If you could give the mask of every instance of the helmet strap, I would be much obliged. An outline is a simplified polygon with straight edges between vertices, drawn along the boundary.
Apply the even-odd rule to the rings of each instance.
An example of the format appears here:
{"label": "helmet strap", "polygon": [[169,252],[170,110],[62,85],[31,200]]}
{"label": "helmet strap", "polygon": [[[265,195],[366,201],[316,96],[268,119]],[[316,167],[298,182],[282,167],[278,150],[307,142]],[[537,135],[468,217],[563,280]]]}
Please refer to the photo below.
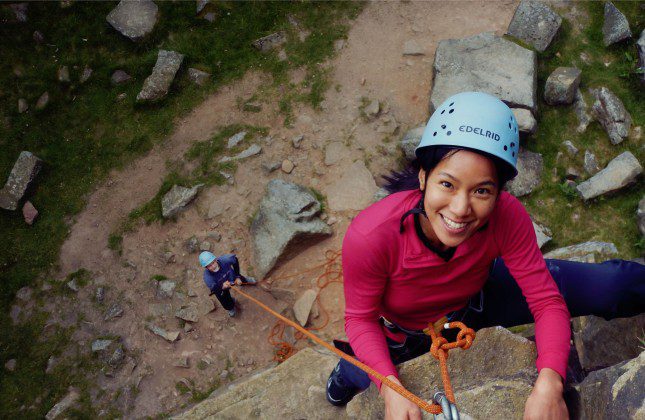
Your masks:
{"label": "helmet strap", "polygon": [[[423,204],[424,197],[422,197],[419,201],[417,205],[413,208],[409,210],[405,213],[402,216],[400,220],[400,233],[404,233],[404,222],[407,217],[413,214],[421,214],[427,218],[427,217]],[[422,191],[421,189],[422,193],[424,193],[423,189]]]}

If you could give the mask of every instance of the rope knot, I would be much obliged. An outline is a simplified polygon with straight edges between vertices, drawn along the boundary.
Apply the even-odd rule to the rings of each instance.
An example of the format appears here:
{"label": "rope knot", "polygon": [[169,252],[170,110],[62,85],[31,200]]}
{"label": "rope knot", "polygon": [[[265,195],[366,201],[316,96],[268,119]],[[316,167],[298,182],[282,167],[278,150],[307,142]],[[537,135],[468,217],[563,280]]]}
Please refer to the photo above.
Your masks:
{"label": "rope knot", "polygon": [[469,328],[464,328],[459,331],[457,336],[457,340],[458,346],[465,350],[471,347],[475,338],[475,333],[473,329]]}
{"label": "rope knot", "polygon": [[430,350],[431,354],[437,359],[439,359],[439,351],[443,351],[446,356],[446,358],[448,354],[446,350],[443,346],[448,344],[448,343],[447,339],[441,336],[435,336],[432,340],[432,344]]}

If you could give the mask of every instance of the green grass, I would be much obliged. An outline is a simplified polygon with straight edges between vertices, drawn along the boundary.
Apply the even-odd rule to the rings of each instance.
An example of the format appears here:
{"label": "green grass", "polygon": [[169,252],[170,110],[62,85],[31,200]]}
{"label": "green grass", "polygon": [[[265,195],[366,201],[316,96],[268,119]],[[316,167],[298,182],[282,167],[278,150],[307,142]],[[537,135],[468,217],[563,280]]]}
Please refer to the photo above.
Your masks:
{"label": "green grass", "polygon": [[[67,236],[74,216],[84,208],[88,194],[115,168],[120,168],[162,142],[171,131],[175,122],[221,86],[239,79],[249,70],[268,72],[274,81],[268,92],[280,92],[280,85],[285,86],[285,116],[298,100],[317,108],[327,87],[327,73],[322,63],[333,55],[333,42],[347,33],[347,20],[357,16],[363,3],[343,2],[224,2],[215,4],[217,15],[214,24],[195,17],[195,2],[158,2],[160,18],[149,38],[140,43],[134,43],[120,35],[104,19],[117,2],[74,2],[70,8],[62,9],[57,2],[38,2],[29,4],[28,23],[0,25],[0,149],[0,183],[4,182],[20,152],[27,149],[45,161],[29,198],[41,214],[33,226],[25,225],[20,212],[1,212],[0,224],[0,354],[4,361],[17,343],[26,343],[24,354],[33,369],[0,376],[0,418],[43,417],[44,411],[65,394],[68,386],[78,378],[69,375],[43,378],[42,360],[29,350],[36,347],[38,329],[14,329],[6,315],[17,290],[55,273],[60,247]],[[166,99],[154,105],[135,104],[135,98],[155,62],[159,48],[185,53],[185,60]],[[149,223],[160,220],[160,199],[175,184],[184,185],[208,176],[207,182],[221,182],[215,170],[210,172],[201,164],[197,173],[170,172],[155,199],[132,212],[121,230],[112,234],[107,245],[118,253],[122,250],[122,234],[142,221]],[[251,41],[279,30],[287,30],[289,41],[285,46],[289,59],[283,62],[278,60],[276,51],[264,55],[251,47]],[[211,72],[211,80],[204,88],[193,85],[186,76],[188,66]],[[132,75],[132,82],[120,87],[111,86],[110,76],[118,68]],[[288,86],[289,70],[304,67],[308,76],[300,86]],[[303,43],[286,18],[293,14],[311,34]],[[20,406],[32,404],[35,393],[47,391],[47,396],[34,413],[18,411]],[[69,66],[71,83],[63,86],[56,79],[57,69],[63,65]],[[41,111],[34,110],[35,101],[47,90],[51,99],[48,107]],[[86,65],[94,70],[87,83],[79,84],[79,77]],[[30,109],[21,115],[16,111],[19,97],[27,100]],[[36,29],[44,33],[45,43],[36,45],[31,36]],[[1,7],[0,18],[11,17],[11,13]],[[85,416],[95,417],[83,402]],[[117,97],[124,92],[127,98],[117,102]],[[202,153],[217,153],[206,147]],[[52,292],[65,292],[57,287]]]}
{"label": "green grass", "polygon": [[[645,192],[642,182],[610,196],[604,196],[586,203],[563,184],[567,167],[572,166],[584,174],[583,166],[584,151],[588,150],[595,154],[602,169],[609,161],[624,151],[630,151],[643,163],[645,158],[641,145],[643,140],[637,141],[627,139],[618,145],[612,145],[603,128],[596,122],[592,122],[583,134],[576,133],[578,122],[572,106],[553,107],[546,104],[543,99],[545,80],[558,66],[575,66],[582,70],[582,75],[580,88],[590,109],[594,101],[587,89],[605,86],[619,97],[632,117],[632,126],[642,126],[645,121],[645,104],[634,60],[636,49],[634,40],[607,47],[602,42],[603,2],[585,2],[576,4],[578,8],[586,10],[589,16],[589,21],[578,34],[571,22],[564,20],[559,36],[546,52],[539,54],[538,89],[538,132],[524,143],[525,148],[543,154],[545,166],[541,187],[522,200],[531,214],[540,222],[549,227],[554,233],[554,240],[545,246],[545,250],[590,240],[614,241],[622,257],[629,258],[639,256],[642,251],[635,215],[638,202]],[[616,6],[626,15],[637,38],[645,24],[638,2],[615,2]],[[564,140],[571,140],[580,151],[574,158],[570,158],[562,145]],[[589,56],[589,64],[585,63],[579,56],[583,52]],[[563,157],[556,163],[557,152],[563,152]],[[611,61],[608,67],[603,63]]]}
{"label": "green grass", "polygon": [[150,279],[154,281],[159,282],[165,280],[166,280],[169,278],[164,275],[156,274],[158,275],[152,275]]}

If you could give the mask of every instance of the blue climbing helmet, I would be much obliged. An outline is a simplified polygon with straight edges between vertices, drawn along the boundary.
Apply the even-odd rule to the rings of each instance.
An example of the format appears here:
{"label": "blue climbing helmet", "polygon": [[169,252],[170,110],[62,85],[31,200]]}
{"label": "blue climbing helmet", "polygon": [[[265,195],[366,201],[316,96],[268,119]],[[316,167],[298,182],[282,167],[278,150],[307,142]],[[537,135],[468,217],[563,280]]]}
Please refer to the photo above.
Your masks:
{"label": "blue climbing helmet", "polygon": [[519,148],[519,138],[518,125],[513,113],[509,107],[499,99],[491,95],[480,92],[463,92],[454,95],[445,100],[432,115],[427,124],[419,144],[414,151],[419,158],[419,150],[426,147],[439,146],[455,146],[482,152],[500,159],[511,169],[511,179],[517,175],[516,167]]}
{"label": "blue climbing helmet", "polygon": [[199,259],[200,264],[202,267],[206,267],[216,260],[216,256],[212,253],[207,251],[200,252]]}

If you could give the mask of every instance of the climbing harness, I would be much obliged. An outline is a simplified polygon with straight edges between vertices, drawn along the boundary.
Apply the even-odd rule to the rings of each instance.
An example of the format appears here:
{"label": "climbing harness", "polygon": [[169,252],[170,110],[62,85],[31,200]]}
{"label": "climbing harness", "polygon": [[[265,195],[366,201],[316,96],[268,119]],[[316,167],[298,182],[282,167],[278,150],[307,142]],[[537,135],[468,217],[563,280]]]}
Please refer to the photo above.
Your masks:
{"label": "climbing harness", "polygon": [[[275,341],[276,336],[281,337],[285,324],[294,328],[302,337],[306,337],[321,345],[383,383],[425,411],[434,415],[443,414],[443,418],[447,420],[459,420],[459,415],[455,403],[454,393],[451,385],[447,368],[448,351],[455,348],[460,347],[465,350],[471,346],[475,337],[475,332],[460,322],[440,322],[432,323],[423,331],[431,337],[432,343],[430,352],[439,362],[445,393],[438,392],[433,396],[434,404],[429,403],[405,389],[402,385],[397,384],[358,360],[322,340],[310,331],[320,329],[324,326],[308,330],[289,319],[279,314],[258,300],[237,288],[231,289],[251,301],[275,317],[284,324],[276,323],[271,332],[269,341],[280,347],[279,351],[284,360],[294,353],[293,347],[283,341]],[[341,276],[335,276],[329,268],[336,260],[340,256],[340,252],[327,251],[327,262],[321,266],[328,266],[324,275],[318,278],[318,285],[324,287],[333,282],[342,282]],[[449,328],[460,328],[456,341],[450,343],[441,334],[441,330]],[[325,311],[325,326],[328,321],[328,316]],[[307,271],[312,271],[317,266]],[[440,321],[445,321],[444,317]]]}

